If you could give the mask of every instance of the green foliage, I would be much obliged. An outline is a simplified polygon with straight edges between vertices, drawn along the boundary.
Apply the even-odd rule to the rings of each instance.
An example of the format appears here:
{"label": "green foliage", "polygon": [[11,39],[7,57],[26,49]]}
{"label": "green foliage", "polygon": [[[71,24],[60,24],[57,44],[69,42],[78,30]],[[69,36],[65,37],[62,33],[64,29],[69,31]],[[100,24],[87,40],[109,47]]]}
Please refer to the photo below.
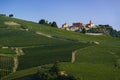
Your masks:
{"label": "green foliage", "polygon": [[102,33],[106,35],[114,37],[118,37],[119,39],[120,35],[120,31],[118,31],[114,30],[111,26],[107,25],[98,25],[97,28],[92,28],[86,31],[89,33]]}
{"label": "green foliage", "polygon": [[6,14],[0,14],[0,16],[6,16]]}
{"label": "green foliage", "polygon": [[43,24],[49,26],[58,28],[58,27],[55,21],[51,22],[46,21],[48,20],[42,19],[39,21],[39,24]]}
{"label": "green foliage", "polygon": [[108,29],[110,36],[115,37],[116,37],[120,38],[120,31],[117,31],[111,28],[112,29]]}
{"label": "green foliage", "polygon": [[53,23],[52,21],[51,27],[53,27],[58,28],[58,27],[55,21]]}
{"label": "green foliage", "polygon": [[87,33],[86,32],[85,28],[83,28],[82,31],[83,34]]}
{"label": "green foliage", "polygon": [[58,62],[55,62],[54,64],[49,71],[58,75],[59,71],[60,71]]}
{"label": "green foliage", "polygon": [[13,14],[9,14],[9,17],[13,17],[14,15]]}
{"label": "green foliage", "polygon": [[46,21],[43,19],[42,18],[39,22],[39,24],[46,24]]}
{"label": "green foliage", "polygon": [[51,26],[52,22],[47,23]]}
{"label": "green foliage", "polygon": [[86,31],[89,33],[101,33],[101,31],[95,28],[92,28]]}

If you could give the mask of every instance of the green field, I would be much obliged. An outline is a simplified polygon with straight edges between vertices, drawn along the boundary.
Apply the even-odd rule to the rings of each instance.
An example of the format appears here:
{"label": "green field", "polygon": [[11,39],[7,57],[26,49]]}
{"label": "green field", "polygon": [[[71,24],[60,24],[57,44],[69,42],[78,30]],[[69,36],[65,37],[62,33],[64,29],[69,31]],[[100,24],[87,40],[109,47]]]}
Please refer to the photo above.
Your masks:
{"label": "green field", "polygon": [[[35,69],[39,66],[43,65],[52,64],[57,61],[59,61],[61,69],[62,70],[64,70],[73,75],[80,78],[82,80],[119,80],[120,78],[120,39],[118,38],[113,38],[105,35],[97,36],[82,34],[77,32],[67,31],[57,28],[53,28],[49,26],[43,25],[38,24],[34,22],[22,20],[20,19],[5,17],[1,17],[0,15],[0,47],[8,47],[8,50],[0,49],[0,55],[5,55],[8,57],[17,55],[19,64],[17,69],[18,71],[7,76],[6,76],[5,80],[7,80],[12,77],[12,79],[17,78],[23,77],[27,75],[33,74],[38,71]],[[75,63],[71,63],[72,52],[73,52],[76,51],[75,59]],[[17,49],[17,48],[23,51],[24,53],[23,55],[19,55],[16,54],[15,49]],[[5,22],[14,22],[18,24],[20,25],[6,25]],[[27,29],[28,30],[22,29],[21,30],[21,25],[24,25]],[[98,42],[99,44],[98,45],[94,44],[94,42]],[[24,75],[20,73],[27,71]],[[4,62],[3,60],[1,63]],[[15,48],[13,49],[10,48]]]}

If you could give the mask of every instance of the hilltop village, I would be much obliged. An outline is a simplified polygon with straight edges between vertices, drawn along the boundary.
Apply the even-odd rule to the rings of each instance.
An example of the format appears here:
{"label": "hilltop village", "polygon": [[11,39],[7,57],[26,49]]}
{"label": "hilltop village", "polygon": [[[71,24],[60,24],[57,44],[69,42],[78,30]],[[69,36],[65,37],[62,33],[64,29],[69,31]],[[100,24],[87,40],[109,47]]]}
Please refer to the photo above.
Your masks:
{"label": "hilltop village", "polygon": [[92,21],[91,19],[90,22],[87,24],[85,24],[81,22],[77,22],[72,24],[72,26],[68,26],[70,25],[66,23],[63,24],[61,28],[66,30],[77,31],[82,31],[83,29],[88,30],[92,28],[97,28]]}
{"label": "hilltop village", "polygon": [[62,29],[70,31],[79,32],[88,34],[93,35],[105,35],[115,37],[120,37],[120,31],[115,30],[111,27],[113,26],[108,25],[110,24],[104,25],[100,24],[102,25],[95,25],[92,21],[91,19],[88,24],[85,24],[81,22],[76,22],[72,23],[72,26],[68,26],[70,25],[67,23],[62,24],[61,30]]}
{"label": "hilltop village", "polygon": [[62,29],[74,31],[82,31],[83,29],[88,30],[92,28],[97,28],[92,21],[91,19],[90,22],[87,24],[85,24],[81,22],[77,22],[72,24],[72,26],[69,26],[69,24],[65,23],[62,25]]}

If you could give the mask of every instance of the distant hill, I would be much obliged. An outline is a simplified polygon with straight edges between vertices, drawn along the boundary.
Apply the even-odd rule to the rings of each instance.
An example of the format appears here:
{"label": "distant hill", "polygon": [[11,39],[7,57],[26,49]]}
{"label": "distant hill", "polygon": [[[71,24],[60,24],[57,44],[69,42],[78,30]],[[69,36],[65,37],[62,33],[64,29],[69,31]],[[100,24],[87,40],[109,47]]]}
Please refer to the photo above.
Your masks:
{"label": "distant hill", "polygon": [[[56,75],[50,75],[55,73],[48,73],[50,70],[52,65],[56,62],[58,62],[60,71],[59,73],[60,75],[56,77],[60,77],[61,74],[66,74],[74,77],[81,80],[119,80],[120,78],[120,38],[115,38],[110,36],[104,35],[91,35],[79,33],[71,31],[67,31],[62,29],[56,28],[51,27],[43,24],[39,24],[34,22],[15,18],[11,18],[4,15],[0,16],[0,79],[3,80],[31,80],[33,76],[39,72],[40,72],[40,76],[36,75],[40,78],[41,74],[47,75],[48,79],[49,78],[51,77],[55,79]],[[105,30],[108,28],[104,29]]]}

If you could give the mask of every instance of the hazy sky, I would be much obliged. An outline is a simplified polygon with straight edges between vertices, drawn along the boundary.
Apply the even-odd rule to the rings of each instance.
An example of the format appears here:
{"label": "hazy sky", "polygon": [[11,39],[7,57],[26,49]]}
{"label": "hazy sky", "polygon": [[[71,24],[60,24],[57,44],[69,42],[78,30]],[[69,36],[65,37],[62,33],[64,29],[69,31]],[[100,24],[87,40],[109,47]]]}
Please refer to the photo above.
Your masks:
{"label": "hazy sky", "polygon": [[58,24],[60,28],[62,24],[66,22],[70,24],[68,25],[72,25],[73,22],[82,22],[86,24],[87,23],[91,20],[97,25],[98,24],[107,24],[112,25],[114,29],[120,30],[120,0],[0,0],[0,13],[3,13],[9,15],[11,13],[13,13],[15,17],[27,20],[29,20],[37,22],[41,19],[45,19],[49,21],[56,21]]}

